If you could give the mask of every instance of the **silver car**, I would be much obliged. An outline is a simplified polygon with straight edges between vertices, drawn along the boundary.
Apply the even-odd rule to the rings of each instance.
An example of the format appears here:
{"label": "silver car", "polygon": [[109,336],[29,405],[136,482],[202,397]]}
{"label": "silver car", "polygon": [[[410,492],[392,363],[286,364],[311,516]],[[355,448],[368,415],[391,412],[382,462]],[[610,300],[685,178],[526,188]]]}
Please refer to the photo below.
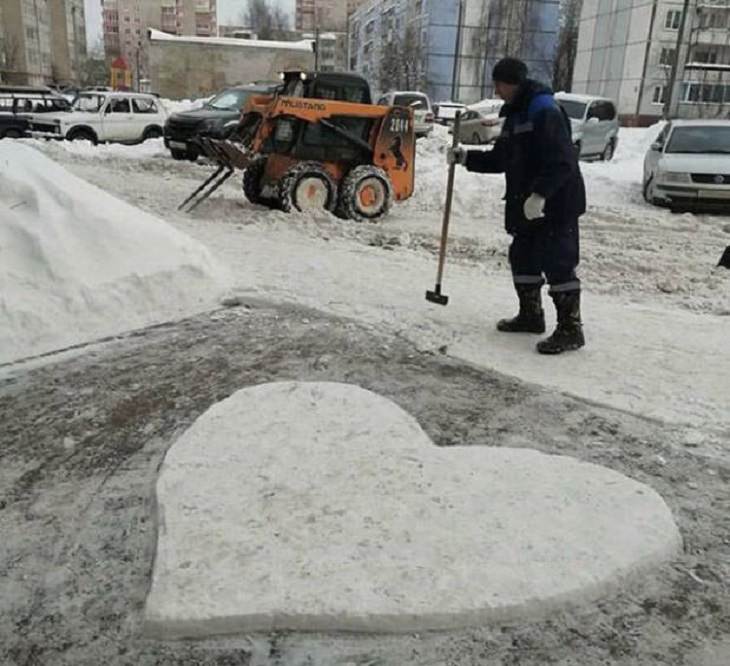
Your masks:
{"label": "silver car", "polygon": [[[469,109],[460,116],[459,141],[465,144],[485,144],[490,143],[495,140],[500,135],[502,127],[503,121],[499,116],[499,112],[490,112],[483,110],[479,110]],[[454,128],[449,128],[449,134],[452,134]]]}
{"label": "silver car", "polygon": [[648,202],[658,205],[667,205],[675,209],[730,208],[730,120],[673,120],[666,123],[647,153],[644,160],[643,195]]}
{"label": "silver car", "polygon": [[570,94],[561,92],[555,94],[555,99],[566,112],[571,121],[572,139],[580,158],[597,158],[605,161],[612,159],[618,144],[619,123],[615,105],[610,99],[586,95]]}
{"label": "silver car", "polygon": [[435,117],[429,97],[423,93],[415,91],[392,91],[382,96],[378,101],[378,105],[391,106],[403,106],[412,108],[414,113],[414,124],[415,134],[417,138],[423,137],[429,135],[433,130]]}

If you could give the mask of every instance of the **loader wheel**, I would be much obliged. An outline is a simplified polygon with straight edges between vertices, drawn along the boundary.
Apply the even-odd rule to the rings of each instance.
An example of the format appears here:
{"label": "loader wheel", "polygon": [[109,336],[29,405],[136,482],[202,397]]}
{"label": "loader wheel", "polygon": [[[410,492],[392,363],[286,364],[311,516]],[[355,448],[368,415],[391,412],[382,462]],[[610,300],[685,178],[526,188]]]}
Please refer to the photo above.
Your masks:
{"label": "loader wheel", "polygon": [[374,221],[388,213],[392,199],[392,186],[386,173],[380,168],[370,165],[363,165],[354,168],[344,179],[341,187],[340,202],[340,209],[345,217],[359,221]]}
{"label": "loader wheel", "polygon": [[243,191],[246,197],[251,203],[265,205],[272,205],[272,201],[261,196],[261,184],[265,169],[267,160],[267,156],[260,156],[253,160],[245,170],[243,176]]}
{"label": "loader wheel", "polygon": [[322,165],[316,162],[303,162],[292,167],[281,179],[279,193],[279,202],[284,212],[290,212],[295,209],[301,211],[325,209],[332,212],[337,202],[336,187],[332,178]]}

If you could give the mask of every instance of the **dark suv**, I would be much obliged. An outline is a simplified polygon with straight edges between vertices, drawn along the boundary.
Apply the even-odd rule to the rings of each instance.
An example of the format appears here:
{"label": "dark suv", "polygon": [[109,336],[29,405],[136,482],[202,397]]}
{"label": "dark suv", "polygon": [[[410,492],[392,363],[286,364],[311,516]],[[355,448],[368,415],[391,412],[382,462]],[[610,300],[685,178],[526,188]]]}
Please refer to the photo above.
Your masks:
{"label": "dark suv", "polygon": [[194,142],[195,137],[205,136],[223,139],[233,124],[239,120],[241,111],[251,94],[271,94],[279,87],[279,83],[262,83],[232,87],[216,95],[201,108],[172,114],[168,119],[164,128],[164,142],[175,159],[197,159],[199,151]]}
{"label": "dark suv", "polygon": [[49,112],[68,111],[70,107],[68,101],[50,88],[45,87],[11,86],[0,86],[0,138],[17,138],[27,136],[29,125],[27,114],[35,114]]}

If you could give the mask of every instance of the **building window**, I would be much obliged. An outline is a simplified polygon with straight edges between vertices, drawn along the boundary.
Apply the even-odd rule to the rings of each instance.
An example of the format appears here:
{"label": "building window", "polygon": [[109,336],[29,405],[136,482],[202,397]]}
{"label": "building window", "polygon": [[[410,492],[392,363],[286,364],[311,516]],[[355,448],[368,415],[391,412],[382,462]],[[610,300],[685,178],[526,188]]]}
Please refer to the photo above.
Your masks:
{"label": "building window", "polygon": [[666,15],[665,22],[665,28],[669,30],[678,30],[680,25],[682,13],[680,10],[669,10]]}
{"label": "building window", "polygon": [[714,64],[717,63],[717,51],[713,50],[699,50],[695,52],[692,61],[698,63]]}
{"label": "building window", "polygon": [[675,56],[676,50],[672,48],[662,48],[659,61],[659,64],[665,66],[673,66],[675,60]]}
{"label": "building window", "polygon": [[716,84],[692,83],[686,82],[681,84],[680,95],[680,101],[684,103],[701,104],[722,104],[725,102],[730,102],[730,85]]}
{"label": "building window", "polygon": [[721,29],[727,27],[727,13],[725,12],[708,11],[698,10],[701,11],[700,16],[700,27],[704,29]]}
{"label": "building window", "polygon": [[663,105],[666,101],[666,86],[662,85],[654,87],[652,99],[652,104],[659,104]]}

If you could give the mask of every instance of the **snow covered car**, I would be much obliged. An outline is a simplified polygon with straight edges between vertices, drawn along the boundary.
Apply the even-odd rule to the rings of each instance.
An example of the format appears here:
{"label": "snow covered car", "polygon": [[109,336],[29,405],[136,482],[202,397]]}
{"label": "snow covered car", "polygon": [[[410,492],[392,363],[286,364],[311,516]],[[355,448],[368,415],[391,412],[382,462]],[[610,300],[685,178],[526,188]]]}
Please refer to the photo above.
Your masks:
{"label": "snow covered car", "polygon": [[122,92],[83,92],[77,98],[69,112],[35,114],[29,115],[31,135],[39,137],[74,140],[87,140],[93,143],[104,142],[137,143],[148,139],[162,137],[167,113],[157,97],[150,94]]}
{"label": "snow covered car", "polygon": [[597,158],[604,161],[611,160],[615,152],[618,143],[619,123],[615,104],[610,99],[587,95],[571,94],[560,92],[555,94],[555,99],[565,111],[571,121],[572,139],[580,158]]}
{"label": "snow covered car", "polygon": [[674,120],[667,122],[644,157],[643,194],[646,201],[656,205],[667,205],[675,209],[724,208],[730,209],[730,120]]}
{"label": "snow covered car", "polygon": [[400,106],[413,108],[414,113],[414,123],[415,133],[417,138],[428,136],[433,131],[434,119],[434,115],[431,103],[429,97],[423,93],[415,91],[392,91],[382,96],[378,101],[378,105],[389,106]]}

